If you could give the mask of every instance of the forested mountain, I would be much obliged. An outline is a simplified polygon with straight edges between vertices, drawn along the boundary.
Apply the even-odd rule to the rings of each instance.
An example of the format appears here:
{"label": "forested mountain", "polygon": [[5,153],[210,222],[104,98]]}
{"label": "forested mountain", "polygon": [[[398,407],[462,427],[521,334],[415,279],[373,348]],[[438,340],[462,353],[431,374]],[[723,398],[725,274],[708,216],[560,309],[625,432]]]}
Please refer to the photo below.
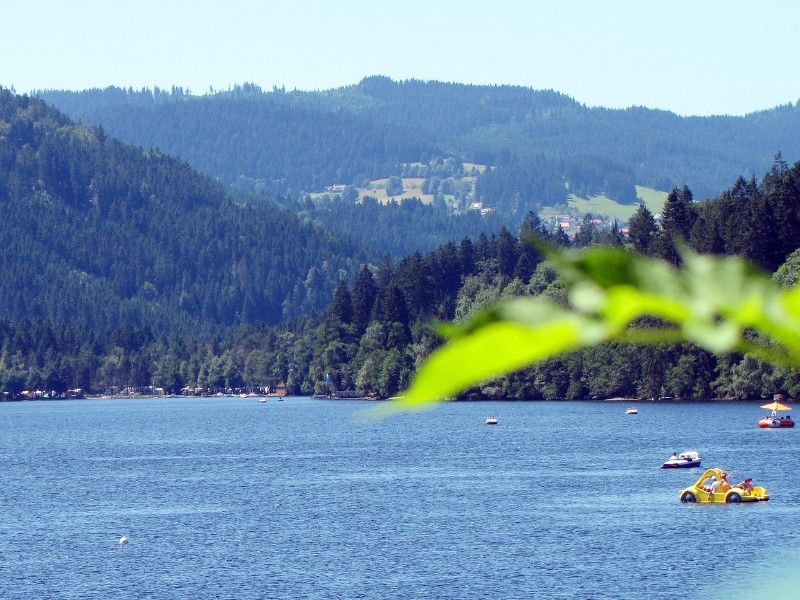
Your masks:
{"label": "forested mountain", "polygon": [[401,174],[403,163],[427,163],[438,155],[489,166],[477,180],[478,199],[503,213],[507,225],[517,227],[526,212],[563,203],[568,193],[586,195],[603,192],[623,203],[636,203],[635,183],[666,191],[688,184],[698,198],[715,197],[738,177],[759,176],[769,168],[770,158],[778,152],[791,161],[800,157],[800,107],[789,105],[740,117],[681,117],[668,112],[637,107],[624,110],[589,108],[560,93],[509,86],[477,86],[415,80],[396,82],[384,77],[370,77],[353,86],[318,92],[263,91],[253,85],[238,86],[232,90],[195,96],[179,88],[134,91],[115,88],[77,92],[45,90],[38,95],[76,118],[91,124],[101,123],[107,132],[126,141],[178,155],[203,172],[230,184],[243,178],[264,186],[272,193],[298,195],[335,184],[360,185],[364,180]]}
{"label": "forested mountain", "polygon": [[[332,389],[388,397],[404,389],[419,362],[440,342],[429,326],[433,319],[459,319],[498,297],[542,294],[564,299],[557,276],[528,241],[534,236],[562,246],[616,243],[679,264],[678,238],[700,252],[736,253],[777,274],[782,282],[796,281],[800,238],[800,167],[771,152],[762,180],[741,172],[718,197],[696,203],[690,186],[674,186],[659,221],[642,205],[632,219],[627,237],[618,228],[601,229],[585,217],[574,239],[548,229],[532,210],[512,229],[494,221],[497,231],[460,237],[461,229],[492,222],[468,215],[455,219],[441,203],[354,204],[344,197],[318,203],[303,195],[279,200],[262,191],[256,197],[199,174],[181,159],[118,142],[102,127],[77,124],[40,100],[0,91],[0,391],[9,399],[26,389],[63,393],[69,388],[99,389],[155,385],[175,393],[185,387],[213,391],[285,383],[291,393],[306,394]],[[781,387],[800,394],[798,375],[769,367],[748,356],[715,356],[689,346],[640,347],[609,345],[555,359],[470,391],[469,396],[480,398],[547,399],[669,395],[677,398],[754,397]],[[514,179],[528,191],[553,183],[500,152],[497,165],[475,187],[512,193]],[[467,127],[460,116],[442,116],[437,143],[452,143],[452,131]],[[371,96],[349,91],[336,99],[342,119],[351,104],[369,104]],[[379,101],[398,84],[378,79],[364,82]],[[404,229],[429,245],[431,250],[409,252],[402,240]],[[306,95],[305,110],[313,111],[329,100],[323,95]],[[358,241],[362,236],[384,244],[382,259]],[[450,242],[433,246],[435,229],[446,227]],[[550,93],[552,107],[575,105],[569,99]],[[381,122],[385,127],[402,118],[387,108]],[[510,202],[517,212],[526,205],[517,191]],[[556,164],[563,158],[550,155],[535,164]],[[161,100],[174,107],[180,94],[171,93]],[[337,235],[320,225],[338,220]]]}
{"label": "forested mountain", "polygon": [[325,308],[340,278],[355,274],[366,258],[356,243],[334,236],[264,202],[242,204],[231,202],[224,187],[193,170],[184,162],[153,150],[146,151],[114,140],[101,129],[75,124],[40,100],[0,91],[0,315],[13,321],[41,318],[61,326],[79,323],[100,332],[120,325],[149,326],[158,332],[180,330],[212,330],[217,327],[252,322],[276,323]]}
{"label": "forested mountain", "polygon": [[[460,319],[498,298],[525,295],[545,295],[557,301],[566,301],[559,277],[529,242],[533,236],[561,246],[604,244],[622,245],[677,263],[676,239],[688,239],[696,251],[712,230],[722,253],[736,248],[766,268],[780,262],[775,278],[786,285],[796,283],[800,269],[800,237],[787,238],[776,229],[763,230],[771,218],[779,217],[788,234],[800,227],[800,162],[791,167],[778,159],[761,183],[738,181],[718,198],[698,204],[687,187],[671,191],[660,226],[643,205],[632,221],[628,238],[615,229],[599,230],[586,219],[574,241],[549,233],[535,214],[528,214],[517,236],[505,229],[495,236],[452,242],[425,254],[416,252],[396,262],[387,255],[376,268],[362,267],[353,283],[340,281],[322,318],[299,320],[289,327],[242,324],[211,340],[185,331],[168,337],[124,323],[106,333],[61,325],[48,320],[0,320],[0,390],[11,396],[25,389],[45,389],[60,392],[76,385],[89,390],[154,384],[174,393],[188,387],[206,393],[254,386],[271,388],[285,381],[290,393],[305,394],[350,390],[360,394],[390,397],[406,387],[417,365],[441,342],[429,327],[432,319]],[[775,368],[746,355],[714,355],[687,344],[651,346],[609,344],[549,360],[468,391],[465,398],[539,400],[670,396],[681,399],[762,397],[782,388],[794,396],[800,394],[799,374]]]}
{"label": "forested mountain", "polygon": [[369,197],[357,204],[342,199],[337,196],[328,201],[316,202],[307,199],[296,203],[282,201],[287,208],[296,210],[298,215],[320,227],[328,229],[348,238],[361,241],[364,246],[379,254],[387,253],[396,258],[403,258],[416,251],[432,251],[448,241],[466,238],[474,239],[483,234],[489,235],[499,233],[503,226],[502,217],[496,213],[483,215],[478,211],[470,211],[457,215],[451,215],[444,209],[424,204],[415,198],[381,204]]}
{"label": "forested mountain", "polygon": [[[695,203],[689,187],[675,188],[669,194],[660,223],[641,204],[627,237],[613,228],[599,231],[587,218],[573,241],[549,233],[535,213],[528,214],[517,237],[504,229],[498,236],[446,245],[425,255],[417,253],[373,273],[365,268],[352,288],[340,286],[309,348],[307,367],[296,372],[308,373],[308,379],[291,381],[307,393],[325,390],[325,374],[331,374],[333,389],[354,389],[363,394],[392,395],[405,388],[416,366],[439,342],[427,326],[433,318],[460,319],[495,299],[524,295],[546,295],[562,303],[566,299],[557,275],[528,241],[534,237],[560,246],[607,244],[625,246],[678,265],[678,244],[686,242],[697,252],[742,255],[767,271],[774,271],[776,280],[787,286],[798,281],[800,249],[800,161],[791,167],[778,156],[762,181],[738,179],[720,198]],[[688,344],[644,345],[608,344],[552,359],[468,391],[466,397],[500,399],[578,399],[624,397],[699,399],[719,398],[740,399],[770,396],[775,390],[784,389],[794,396],[800,395],[800,374],[764,364],[751,356],[734,354],[715,355]]]}

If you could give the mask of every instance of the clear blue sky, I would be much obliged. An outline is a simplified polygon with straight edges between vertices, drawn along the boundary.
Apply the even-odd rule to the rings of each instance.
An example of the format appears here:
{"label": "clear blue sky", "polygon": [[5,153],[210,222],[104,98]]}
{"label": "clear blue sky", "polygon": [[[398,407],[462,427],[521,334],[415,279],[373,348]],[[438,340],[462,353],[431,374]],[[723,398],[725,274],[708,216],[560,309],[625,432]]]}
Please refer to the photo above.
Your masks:
{"label": "clear blue sky", "polygon": [[415,79],[478,84],[508,84],[560,91],[590,106],[625,107],[636,105],[670,110],[682,115],[743,114],[800,100],[800,52],[797,29],[800,18],[800,3],[795,0],[528,0],[496,0],[480,3],[428,0],[385,2],[378,0],[300,0],[277,2],[250,0],[119,0],[41,0],[7,3],[0,24],[0,85],[24,93],[37,89],[82,89],[112,85],[137,88],[182,86],[197,94],[250,81],[268,90],[274,86],[305,90],[319,90],[354,84],[369,75],[386,75],[396,80]]}

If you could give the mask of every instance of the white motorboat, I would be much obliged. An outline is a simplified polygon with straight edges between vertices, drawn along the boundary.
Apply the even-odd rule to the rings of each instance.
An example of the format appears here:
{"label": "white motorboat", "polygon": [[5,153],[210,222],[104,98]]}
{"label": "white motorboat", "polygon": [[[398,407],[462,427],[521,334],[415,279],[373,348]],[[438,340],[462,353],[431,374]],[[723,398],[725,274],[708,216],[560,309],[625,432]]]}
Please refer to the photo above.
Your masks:
{"label": "white motorboat", "polygon": [[662,468],[690,468],[699,466],[701,462],[701,458],[698,452],[693,450],[688,450],[678,454],[674,453],[666,462],[662,464]]}
{"label": "white motorboat", "polygon": [[485,424],[490,425],[497,425],[498,421],[497,417],[492,416],[488,416],[485,420]]}
{"label": "white motorboat", "polygon": [[625,414],[638,414],[638,409],[634,407],[629,407],[631,408],[626,409]]}

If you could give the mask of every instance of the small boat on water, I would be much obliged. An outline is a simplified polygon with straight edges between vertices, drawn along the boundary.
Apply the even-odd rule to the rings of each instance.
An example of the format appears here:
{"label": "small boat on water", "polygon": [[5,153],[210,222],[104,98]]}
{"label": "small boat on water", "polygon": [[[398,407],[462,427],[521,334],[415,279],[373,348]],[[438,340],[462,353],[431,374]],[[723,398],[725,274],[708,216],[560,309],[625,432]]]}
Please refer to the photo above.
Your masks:
{"label": "small boat on water", "polygon": [[701,463],[701,458],[698,452],[693,450],[687,450],[679,454],[675,453],[664,463],[662,464],[662,468],[690,468],[699,466]]}
{"label": "small boat on water", "polygon": [[630,408],[626,409],[625,414],[638,414],[638,409],[634,407],[628,407]]}
{"label": "small boat on water", "polygon": [[761,418],[758,423],[758,428],[789,428],[794,427],[794,422],[790,416],[780,417],[774,415],[770,415]]}
{"label": "small boat on water", "polygon": [[497,417],[492,416],[488,416],[485,420],[485,424],[490,425],[497,425],[498,421]]}
{"label": "small boat on water", "polygon": [[771,410],[771,414],[763,417],[759,420],[758,425],[759,428],[790,428],[794,427],[794,422],[789,414],[779,418],[776,411],[790,411],[791,407],[784,405],[776,400],[771,403],[761,406],[761,408]]}
{"label": "small boat on water", "polygon": [[743,482],[732,486],[727,479],[728,474],[720,468],[712,468],[705,471],[695,484],[681,491],[679,497],[682,503],[723,503],[727,504],[750,503],[769,500],[769,494],[767,489],[761,486],[754,486],[750,477]]}
{"label": "small boat on water", "polygon": [[258,402],[259,403],[265,403],[267,402],[267,398],[265,397],[259,397]]}

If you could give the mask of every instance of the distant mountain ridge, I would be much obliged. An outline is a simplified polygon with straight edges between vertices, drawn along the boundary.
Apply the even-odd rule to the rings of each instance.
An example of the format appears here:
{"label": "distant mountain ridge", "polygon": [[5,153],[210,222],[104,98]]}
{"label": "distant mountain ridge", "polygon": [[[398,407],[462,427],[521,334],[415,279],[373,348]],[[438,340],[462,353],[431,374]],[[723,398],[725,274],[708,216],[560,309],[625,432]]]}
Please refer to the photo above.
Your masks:
{"label": "distant mountain ridge", "polygon": [[787,105],[738,117],[682,117],[666,111],[636,107],[624,109],[589,108],[561,93],[511,86],[480,86],[412,80],[398,82],[376,75],[354,85],[315,93],[276,89],[267,93],[251,83],[205,96],[191,96],[178,87],[168,91],[111,88],[78,92],[46,90],[37,95],[80,121],[102,125],[109,134],[146,148],[154,147],[181,157],[203,172],[230,184],[244,177],[265,184],[272,193],[295,194],[318,191],[331,184],[356,184],[365,180],[401,174],[404,164],[444,157],[489,165],[485,178],[495,178],[491,185],[478,185],[484,202],[520,219],[528,211],[562,203],[568,193],[586,196],[602,192],[624,203],[636,203],[635,184],[665,191],[688,184],[698,199],[716,196],[738,177],[762,176],[778,151],[789,162],[800,159],[800,107]]}

